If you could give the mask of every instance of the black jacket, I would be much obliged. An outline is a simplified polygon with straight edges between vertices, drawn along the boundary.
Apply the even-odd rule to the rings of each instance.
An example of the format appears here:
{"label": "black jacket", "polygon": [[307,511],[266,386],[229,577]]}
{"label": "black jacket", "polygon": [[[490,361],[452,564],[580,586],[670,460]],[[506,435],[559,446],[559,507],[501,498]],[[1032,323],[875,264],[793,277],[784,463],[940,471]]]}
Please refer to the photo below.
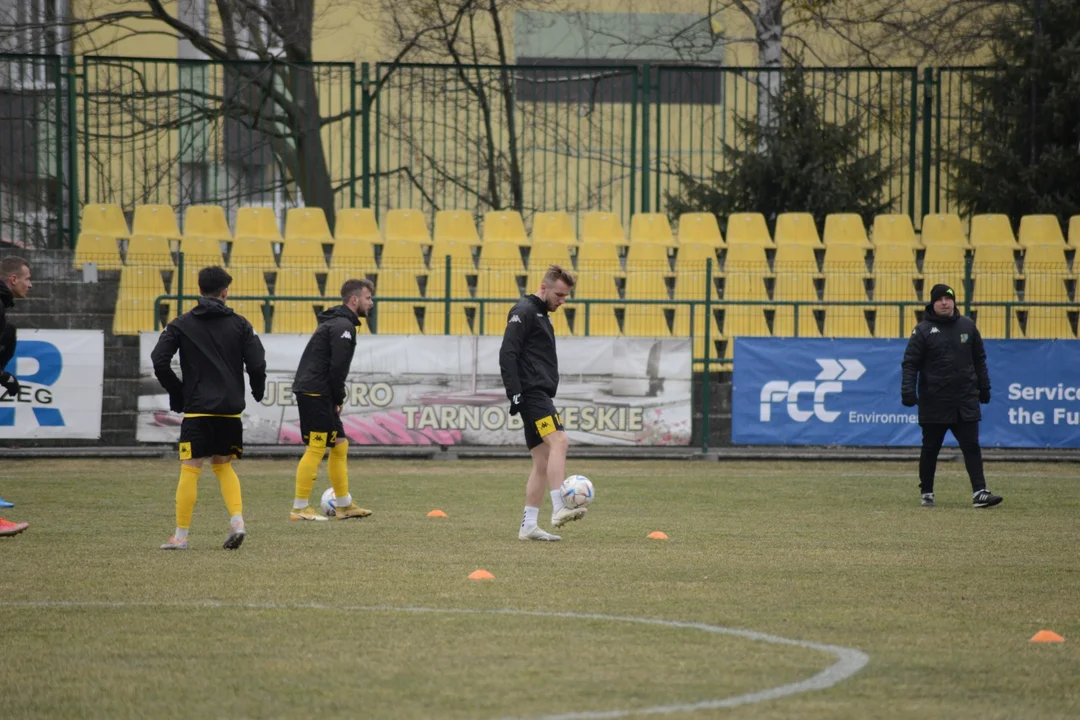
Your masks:
{"label": "black jacket", "polygon": [[554,330],[550,321],[547,304],[535,295],[527,295],[519,300],[509,313],[499,357],[501,374],[508,398],[512,399],[516,395],[540,390],[550,397],[554,397],[558,388],[559,376]]}
{"label": "black jacket", "polygon": [[343,405],[346,399],[346,382],[356,345],[356,340],[360,327],[360,319],[348,306],[340,305],[324,311],[318,316],[319,324],[304,350],[297,370],[292,389],[297,393],[324,395],[331,397],[335,406]]}
{"label": "black jacket", "polygon": [[980,390],[990,391],[990,383],[983,341],[974,321],[956,312],[951,318],[940,317],[933,310],[932,305],[928,305],[923,319],[911,333],[902,363],[902,395],[912,396],[917,391],[920,423],[951,424],[960,421],[976,421],[981,419],[979,398]]}
{"label": "black jacket", "polygon": [[[175,319],[166,327],[151,355],[155,375],[170,397],[183,393],[183,412],[191,414],[234,415],[241,414],[246,405],[243,373],[246,366],[252,394],[256,401],[261,401],[265,390],[266,372],[265,354],[261,342],[248,321],[216,298],[201,297],[195,308]],[[171,359],[179,351],[183,382],[171,369]]]}
{"label": "black jacket", "polygon": [[16,340],[15,327],[7,325],[6,314],[6,309],[14,305],[14,295],[4,281],[0,279],[0,374],[14,355]]}

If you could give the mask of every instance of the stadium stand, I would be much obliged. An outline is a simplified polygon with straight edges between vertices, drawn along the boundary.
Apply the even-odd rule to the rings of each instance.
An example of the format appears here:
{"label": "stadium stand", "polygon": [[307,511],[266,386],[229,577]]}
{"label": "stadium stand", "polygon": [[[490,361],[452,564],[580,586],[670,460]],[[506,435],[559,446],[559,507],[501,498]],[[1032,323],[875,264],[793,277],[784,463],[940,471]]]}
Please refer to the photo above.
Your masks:
{"label": "stadium stand", "polygon": [[545,243],[575,245],[578,241],[570,216],[565,212],[547,212],[537,213],[533,219],[532,244]]}
{"label": "stadium stand", "polygon": [[677,239],[680,245],[692,243],[710,245],[716,247],[724,246],[724,241],[717,222],[716,216],[711,213],[683,213],[679,218]]}

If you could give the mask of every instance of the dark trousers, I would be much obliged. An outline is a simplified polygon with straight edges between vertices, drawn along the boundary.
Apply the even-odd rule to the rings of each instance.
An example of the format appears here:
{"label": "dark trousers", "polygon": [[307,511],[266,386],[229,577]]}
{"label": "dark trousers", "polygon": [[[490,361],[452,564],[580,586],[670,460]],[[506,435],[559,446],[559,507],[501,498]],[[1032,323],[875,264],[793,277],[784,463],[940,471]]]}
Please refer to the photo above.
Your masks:
{"label": "dark trousers", "polygon": [[947,432],[951,430],[962,451],[973,492],[985,489],[986,485],[979,441],[979,421],[961,421],[953,424],[921,424],[923,440],[919,468],[920,485],[922,493],[933,493],[935,474],[938,455]]}
{"label": "dark trousers", "polygon": [[[0,371],[2,371],[9,361],[13,358],[16,346],[16,328],[9,324],[4,327],[2,334],[0,332]],[[14,373],[14,368],[10,368],[13,375]]]}

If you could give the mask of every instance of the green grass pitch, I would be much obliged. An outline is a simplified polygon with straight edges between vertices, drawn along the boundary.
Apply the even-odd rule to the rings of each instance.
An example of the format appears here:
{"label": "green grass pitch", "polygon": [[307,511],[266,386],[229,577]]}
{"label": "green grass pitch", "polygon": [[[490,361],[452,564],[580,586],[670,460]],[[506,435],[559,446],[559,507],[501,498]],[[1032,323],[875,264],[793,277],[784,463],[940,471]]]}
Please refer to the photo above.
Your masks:
{"label": "green grass pitch", "polygon": [[[819,650],[677,627],[569,617],[483,612],[418,612],[401,609],[565,612],[694,622],[861,650],[870,663],[829,688],[735,707],[674,713],[675,719],[1080,718],[1080,505],[1076,464],[991,464],[987,469],[991,489],[1006,498],[1000,507],[975,511],[961,463],[941,464],[935,509],[920,509],[914,463],[750,463],[570,461],[567,471],[592,477],[598,496],[587,518],[565,528],[561,544],[524,543],[517,540],[527,461],[414,462],[353,459],[350,463],[353,496],[375,515],[355,522],[289,523],[295,462],[260,460],[238,462],[249,537],[239,552],[223,551],[227,519],[215,477],[205,468],[188,553],[157,550],[172,531],[177,462],[163,461],[4,461],[0,494],[18,505],[4,516],[32,524],[20,537],[0,539],[0,718],[525,718],[691,704],[763,691],[810,678],[836,661]],[[1064,644],[1032,644],[1027,640],[1042,628],[1064,635]],[[496,575],[492,582],[466,579],[480,567]],[[328,485],[323,466],[312,500]],[[645,539],[655,529],[669,534],[667,542]],[[449,518],[425,517],[439,507]]]}

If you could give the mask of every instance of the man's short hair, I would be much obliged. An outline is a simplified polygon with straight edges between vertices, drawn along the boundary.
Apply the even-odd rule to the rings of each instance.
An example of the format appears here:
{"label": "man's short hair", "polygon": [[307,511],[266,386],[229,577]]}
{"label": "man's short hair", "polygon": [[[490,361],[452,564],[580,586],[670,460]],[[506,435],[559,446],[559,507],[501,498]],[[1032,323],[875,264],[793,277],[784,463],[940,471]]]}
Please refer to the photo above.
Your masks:
{"label": "man's short hair", "polygon": [[19,274],[24,266],[29,268],[29,262],[23,258],[16,256],[9,256],[0,260],[0,277],[6,279],[13,275]]}
{"label": "man's short hair", "polygon": [[548,269],[542,281],[550,288],[556,281],[562,280],[570,288],[575,287],[575,279],[570,273],[559,265],[553,264]]}
{"label": "man's short hair", "polygon": [[345,281],[341,288],[342,303],[347,303],[350,297],[355,296],[359,296],[359,293],[362,288],[367,288],[372,295],[374,295],[374,283],[368,279],[365,278],[361,279],[349,279]]}
{"label": "man's short hair", "polygon": [[218,297],[229,287],[232,281],[231,275],[223,268],[219,266],[210,266],[199,271],[198,278],[199,289],[202,296]]}

